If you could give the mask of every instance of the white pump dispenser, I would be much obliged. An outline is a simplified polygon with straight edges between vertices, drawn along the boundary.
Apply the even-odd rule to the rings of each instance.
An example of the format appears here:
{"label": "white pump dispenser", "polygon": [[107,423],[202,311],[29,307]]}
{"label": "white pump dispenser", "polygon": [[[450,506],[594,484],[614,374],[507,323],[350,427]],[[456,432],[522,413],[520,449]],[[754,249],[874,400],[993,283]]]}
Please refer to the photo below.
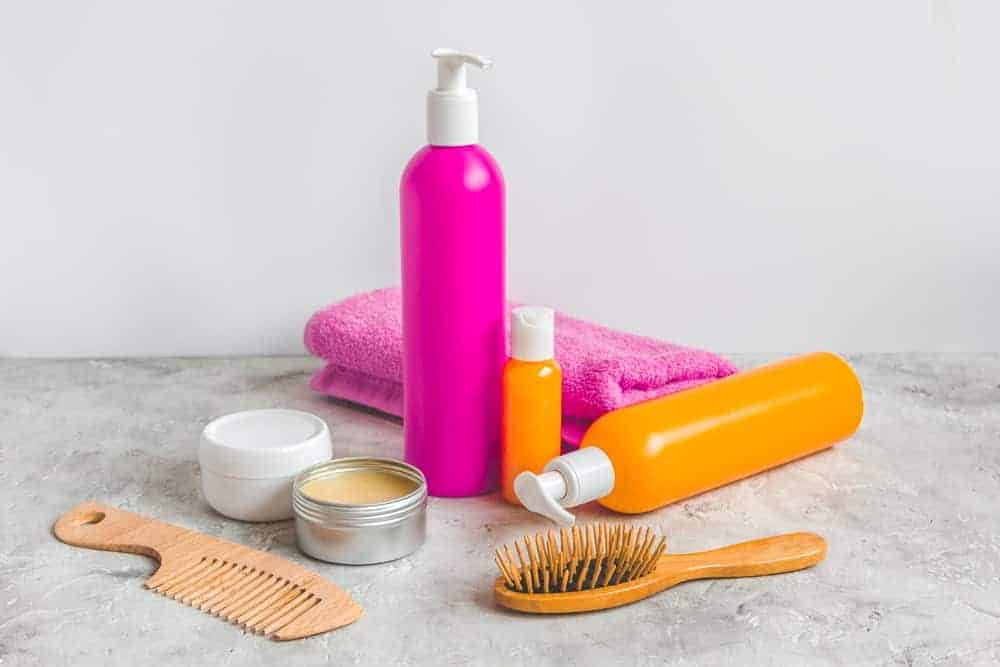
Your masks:
{"label": "white pump dispenser", "polygon": [[613,464],[605,452],[599,448],[591,446],[551,459],[540,476],[526,470],[515,478],[514,487],[516,495],[525,508],[547,517],[561,526],[572,526],[575,521],[574,516],[563,508],[577,506],[606,496],[614,489],[615,477]]}
{"label": "white pump dispenser", "polygon": [[478,99],[476,91],[466,87],[466,65],[475,65],[485,70],[492,66],[492,61],[477,55],[439,47],[430,53],[438,62],[438,81],[437,88],[429,91],[427,98],[427,129],[428,143],[435,146],[464,146],[478,143]]}

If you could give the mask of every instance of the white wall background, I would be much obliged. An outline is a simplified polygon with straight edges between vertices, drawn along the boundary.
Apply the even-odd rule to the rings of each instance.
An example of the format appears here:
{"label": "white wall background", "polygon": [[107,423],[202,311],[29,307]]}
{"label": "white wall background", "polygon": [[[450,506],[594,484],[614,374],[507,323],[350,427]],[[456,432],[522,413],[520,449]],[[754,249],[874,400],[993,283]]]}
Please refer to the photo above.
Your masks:
{"label": "white wall background", "polygon": [[435,77],[428,51],[444,45],[481,51],[498,63],[492,73],[471,75],[481,94],[483,141],[499,159],[509,184],[509,294],[633,331],[725,351],[1000,349],[1000,128],[1000,2],[888,0],[709,2],[270,2],[0,1],[0,355],[169,355],[301,352],[301,328],[311,312],[327,302],[398,280],[397,181],[407,157],[423,142],[423,95]]}

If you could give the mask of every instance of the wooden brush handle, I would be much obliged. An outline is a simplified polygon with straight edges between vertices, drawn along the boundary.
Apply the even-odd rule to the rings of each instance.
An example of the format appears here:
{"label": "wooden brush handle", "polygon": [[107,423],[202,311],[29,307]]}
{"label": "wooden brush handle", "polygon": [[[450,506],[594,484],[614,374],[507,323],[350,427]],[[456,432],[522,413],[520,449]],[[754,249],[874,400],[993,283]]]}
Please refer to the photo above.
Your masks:
{"label": "wooden brush handle", "polygon": [[736,544],[712,550],[694,553],[667,555],[661,558],[657,570],[660,575],[672,574],[679,577],[678,581],[708,578],[746,577],[776,574],[802,569],[815,565],[825,557],[828,545],[822,537],[813,533],[791,533]]}
{"label": "wooden brush handle", "polygon": [[93,502],[87,502],[76,506],[57,520],[53,529],[57,538],[70,545],[94,549],[143,554],[161,560],[162,550],[176,542],[190,531],[133,513]]}

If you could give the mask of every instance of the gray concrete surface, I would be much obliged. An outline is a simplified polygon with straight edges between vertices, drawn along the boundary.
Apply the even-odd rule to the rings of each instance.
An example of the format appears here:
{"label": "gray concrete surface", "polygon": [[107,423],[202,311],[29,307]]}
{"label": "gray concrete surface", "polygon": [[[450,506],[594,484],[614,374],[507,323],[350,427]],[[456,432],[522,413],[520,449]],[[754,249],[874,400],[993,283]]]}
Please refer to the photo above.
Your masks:
{"label": "gray concrete surface", "polygon": [[[851,357],[866,390],[867,413],[857,437],[833,450],[630,521],[652,524],[667,533],[673,551],[695,550],[787,531],[812,530],[828,537],[828,559],[810,571],[765,578],[692,582],[625,608],[579,616],[537,617],[505,612],[492,604],[493,546],[544,525],[541,520],[489,497],[430,501],[428,542],[417,554],[394,563],[367,567],[334,566],[309,560],[296,550],[291,522],[245,525],[215,514],[201,499],[196,455],[199,430],[211,417],[240,409],[289,406],[323,415],[331,427],[337,454],[402,454],[399,422],[312,395],[305,381],[318,362],[303,358],[82,360],[3,360],[0,368],[0,665],[154,664],[163,667],[200,664],[610,664],[996,664],[1000,651],[1000,356],[959,357],[909,354]],[[145,557],[71,548],[52,538],[50,525],[62,511],[90,498],[276,553],[314,569],[348,589],[367,611],[361,621],[339,631],[292,643],[274,643],[147,591],[140,585],[156,565]],[[596,506],[581,511],[583,520],[619,518]],[[767,360],[763,357],[733,356],[744,368]]]}

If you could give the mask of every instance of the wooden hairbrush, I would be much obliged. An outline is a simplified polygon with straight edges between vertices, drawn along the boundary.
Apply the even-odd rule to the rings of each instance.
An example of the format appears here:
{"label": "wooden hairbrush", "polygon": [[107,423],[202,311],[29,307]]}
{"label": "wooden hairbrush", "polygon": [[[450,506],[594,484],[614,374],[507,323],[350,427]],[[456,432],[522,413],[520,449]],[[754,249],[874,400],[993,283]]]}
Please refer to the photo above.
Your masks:
{"label": "wooden hairbrush", "polygon": [[67,544],[94,549],[143,554],[158,560],[160,566],[144,584],[147,588],[243,627],[248,631],[265,635],[276,640],[291,640],[326,632],[351,623],[361,616],[362,610],[345,591],[321,576],[276,556],[101,504],[89,502],[77,506],[59,518],[54,527],[56,537]]}
{"label": "wooden hairbrush", "polygon": [[609,524],[592,524],[583,528],[561,529],[558,539],[553,531],[536,535],[497,550],[495,559],[501,575],[495,582],[495,599],[504,607],[529,613],[572,613],[611,608],[638,601],[682,582],[696,579],[759,576],[795,571],[815,565],[825,557],[827,546],[824,538],[812,533],[793,533],[750,541],[702,552],[665,555],[666,538],[657,536],[651,529]]}

